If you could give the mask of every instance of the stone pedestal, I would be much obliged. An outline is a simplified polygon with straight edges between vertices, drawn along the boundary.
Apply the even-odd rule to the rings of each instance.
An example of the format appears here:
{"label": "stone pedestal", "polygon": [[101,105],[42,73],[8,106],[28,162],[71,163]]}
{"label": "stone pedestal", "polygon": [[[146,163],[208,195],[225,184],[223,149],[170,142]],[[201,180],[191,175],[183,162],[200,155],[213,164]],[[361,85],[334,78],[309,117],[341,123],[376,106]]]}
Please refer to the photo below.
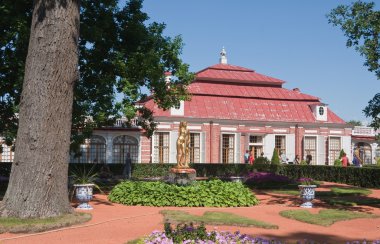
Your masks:
{"label": "stone pedestal", "polygon": [[182,185],[188,185],[195,181],[196,177],[196,170],[191,168],[179,168],[175,167],[170,169],[168,182],[173,184]]}

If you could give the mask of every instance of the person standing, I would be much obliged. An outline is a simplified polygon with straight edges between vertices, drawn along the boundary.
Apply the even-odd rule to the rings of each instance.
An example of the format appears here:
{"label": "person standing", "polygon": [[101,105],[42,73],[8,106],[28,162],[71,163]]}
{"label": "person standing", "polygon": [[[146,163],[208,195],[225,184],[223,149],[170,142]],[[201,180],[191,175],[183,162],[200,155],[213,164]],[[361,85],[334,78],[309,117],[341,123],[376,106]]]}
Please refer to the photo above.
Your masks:
{"label": "person standing", "polygon": [[245,164],[248,164],[249,162],[249,150],[246,150],[246,153],[244,155],[244,160]]}
{"label": "person standing", "polygon": [[293,163],[297,165],[301,164],[300,163],[300,159],[299,155],[296,155],[296,156]]}
{"label": "person standing", "polygon": [[125,165],[123,171],[123,177],[126,179],[130,179],[131,177],[131,168],[132,162],[129,151],[127,154],[126,162],[125,160]]}
{"label": "person standing", "polygon": [[307,165],[310,165],[312,160],[312,156],[309,151],[308,153],[307,151],[306,161]]}
{"label": "person standing", "polygon": [[281,151],[280,160],[282,164],[287,164],[287,160],[289,160],[287,158],[284,150]]}
{"label": "person standing", "polygon": [[344,154],[343,152],[343,155],[341,159],[342,165],[343,167],[347,167],[348,165],[348,159],[345,152]]}
{"label": "person standing", "polygon": [[253,147],[250,153],[249,160],[249,164],[252,165],[253,165],[255,159],[254,156],[254,152]]}

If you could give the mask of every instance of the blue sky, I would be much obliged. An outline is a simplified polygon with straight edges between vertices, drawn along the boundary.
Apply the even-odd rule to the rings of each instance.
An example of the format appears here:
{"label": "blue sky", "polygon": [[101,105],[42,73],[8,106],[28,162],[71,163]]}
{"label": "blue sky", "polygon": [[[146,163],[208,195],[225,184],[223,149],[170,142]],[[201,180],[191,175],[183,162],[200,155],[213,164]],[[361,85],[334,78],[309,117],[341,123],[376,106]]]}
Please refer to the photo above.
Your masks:
{"label": "blue sky", "polygon": [[[380,89],[380,81],[363,66],[364,59],[352,48],[345,48],[346,39],[340,29],[327,23],[326,13],[340,4],[349,4],[353,1],[307,1],[303,0],[281,1],[264,0],[260,1],[252,0],[229,1],[223,0],[193,0],[189,1],[173,0],[145,0],[143,9],[150,17],[152,21],[167,23],[165,35],[172,36],[181,35],[185,45],[183,50],[182,59],[190,65],[190,70],[195,72],[217,63],[222,45],[226,48],[229,64],[237,65],[253,69],[259,73],[281,79],[286,81],[285,88],[291,89],[297,87],[304,93],[310,94],[321,98],[322,102],[327,103],[332,110],[345,120],[367,120],[362,111],[369,101]],[[376,10],[380,5],[380,1],[377,1]]]}

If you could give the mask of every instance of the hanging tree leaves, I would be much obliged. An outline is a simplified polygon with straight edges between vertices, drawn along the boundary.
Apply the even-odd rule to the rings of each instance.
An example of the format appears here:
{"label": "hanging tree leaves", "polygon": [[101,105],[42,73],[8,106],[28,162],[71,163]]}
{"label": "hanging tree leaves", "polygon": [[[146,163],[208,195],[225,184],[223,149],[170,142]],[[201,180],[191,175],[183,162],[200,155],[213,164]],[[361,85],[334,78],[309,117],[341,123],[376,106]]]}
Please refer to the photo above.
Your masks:
{"label": "hanging tree leaves", "polygon": [[[359,54],[365,58],[364,66],[368,67],[368,70],[375,73],[377,79],[380,79],[380,66],[379,62],[380,56],[380,11],[374,9],[376,5],[372,2],[367,3],[361,1],[357,1],[348,6],[344,5],[340,5],[334,9],[327,15],[329,23],[333,24],[335,26],[339,26],[347,38],[346,47],[354,47]],[[380,93],[377,93],[369,102],[368,106],[363,110],[366,116],[372,118],[371,126],[375,128],[380,128]],[[379,85],[374,85],[374,87],[379,87]]]}
{"label": "hanging tree leaves", "polygon": [[[97,127],[113,125],[116,119],[124,115],[129,119],[135,118],[137,112],[140,116],[139,125],[146,129],[146,133],[149,137],[155,128],[152,112],[144,108],[135,107],[136,102],[147,97],[146,91],[151,91],[154,99],[162,109],[167,109],[190,97],[185,89],[193,77],[188,71],[188,65],[183,63],[179,56],[183,46],[180,36],[172,38],[164,36],[165,24],[153,22],[147,25],[149,18],[147,14],[141,11],[143,0],[135,0],[127,1],[121,8],[117,0],[102,0],[96,1],[82,0],[80,11],[79,69],[80,77],[74,88],[74,98],[72,122],[72,149],[78,149],[78,145],[86,138],[90,136],[93,128]],[[24,74],[24,69],[30,31],[33,0],[3,0],[0,4],[0,117],[0,135],[4,137],[9,145],[13,142],[17,131],[18,123],[17,115]],[[169,90],[163,76],[165,71],[169,71],[174,75]],[[116,101],[116,96],[121,97],[121,101]]]}

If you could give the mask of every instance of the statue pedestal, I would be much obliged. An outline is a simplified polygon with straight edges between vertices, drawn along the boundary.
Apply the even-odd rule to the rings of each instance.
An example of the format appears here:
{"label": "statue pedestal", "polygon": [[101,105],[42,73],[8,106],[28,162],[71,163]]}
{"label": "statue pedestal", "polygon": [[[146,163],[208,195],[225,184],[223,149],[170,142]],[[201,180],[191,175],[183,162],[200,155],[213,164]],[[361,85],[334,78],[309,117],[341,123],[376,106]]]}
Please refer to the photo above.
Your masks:
{"label": "statue pedestal", "polygon": [[191,168],[181,168],[173,167],[175,168],[171,168],[169,174],[169,180],[168,178],[169,183],[180,185],[188,185],[195,181],[196,177],[196,170]]}

